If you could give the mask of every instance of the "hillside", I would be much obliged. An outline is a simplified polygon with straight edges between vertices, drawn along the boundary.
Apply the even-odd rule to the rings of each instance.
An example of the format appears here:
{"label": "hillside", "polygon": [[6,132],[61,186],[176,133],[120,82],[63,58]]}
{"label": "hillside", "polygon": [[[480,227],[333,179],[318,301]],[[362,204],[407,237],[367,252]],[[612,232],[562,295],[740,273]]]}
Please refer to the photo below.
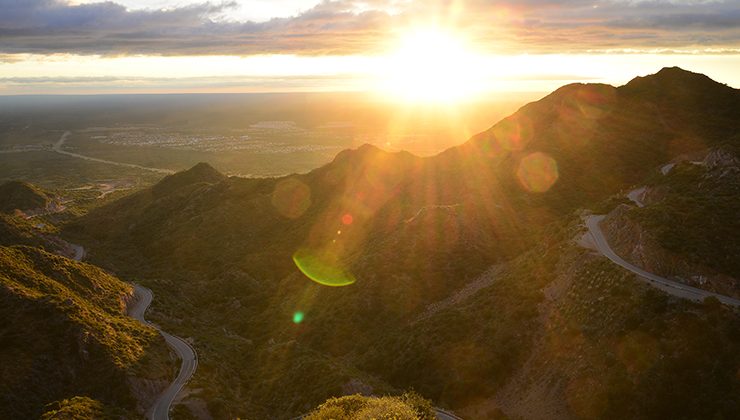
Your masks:
{"label": "hillside", "polygon": [[[163,304],[151,315],[167,329],[194,340],[202,361],[192,384],[215,417],[289,418],[308,411],[330,397],[358,393],[397,393],[412,388],[441,406],[451,407],[472,418],[493,418],[502,414],[527,418],[695,418],[706,412],[728,417],[738,410],[738,314],[726,308],[690,303],[660,294],[575,241],[584,233],[579,216],[586,208],[611,208],[612,200],[645,181],[673,158],[738,141],[740,92],[682,69],[666,69],[617,88],[605,85],[568,85],[525,107],[464,144],[427,159],[366,146],[338,154],[332,162],[309,173],[266,179],[224,178],[204,165],[93,211],[66,227],[64,234],[84,242],[92,260],[126,278],[144,278]],[[696,258],[733,251],[703,246]],[[725,259],[717,258],[716,267],[732,268]]]}
{"label": "hillside", "polygon": [[17,210],[23,211],[41,209],[45,209],[50,202],[48,195],[38,188],[25,182],[17,181],[9,181],[0,185],[0,213],[11,213]]}
{"label": "hillside", "polygon": [[740,296],[740,268],[737,257],[740,253],[740,245],[737,234],[740,230],[740,223],[735,215],[740,214],[740,169],[737,145],[729,144],[695,156],[690,160],[686,158],[664,165],[661,172],[653,175],[642,185],[641,206],[624,205],[612,210],[607,220],[613,242],[624,256],[655,273],[674,278],[684,283],[730,296]]}
{"label": "hillside", "polygon": [[132,295],[131,287],[96,267],[47,253],[35,247],[0,247],[0,315],[4,321],[0,334],[0,418],[37,418],[46,411],[45,405],[77,396],[95,400],[94,405],[118,409],[135,416],[137,404],[145,406],[155,390],[169,377],[169,363],[164,344],[157,333],[125,315],[126,302]]}

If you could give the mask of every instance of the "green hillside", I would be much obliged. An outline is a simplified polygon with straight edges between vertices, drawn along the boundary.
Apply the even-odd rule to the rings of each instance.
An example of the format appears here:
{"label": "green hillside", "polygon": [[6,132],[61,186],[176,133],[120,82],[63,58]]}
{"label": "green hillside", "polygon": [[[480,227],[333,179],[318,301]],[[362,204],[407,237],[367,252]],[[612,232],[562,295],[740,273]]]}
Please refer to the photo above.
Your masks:
{"label": "green hillside", "polygon": [[166,347],[157,333],[125,315],[125,302],[132,296],[132,288],[99,268],[50,254],[37,248],[17,246],[0,248],[0,315],[4,321],[0,334],[0,418],[34,418],[46,411],[44,407],[52,402],[77,396],[84,396],[132,412],[136,409],[136,402],[129,388],[128,377],[138,376],[162,380],[169,376]]}
{"label": "green hillside", "polygon": [[[653,205],[632,210],[631,216],[640,221],[656,235],[662,246],[695,263],[703,263],[718,271],[740,279],[740,238],[738,234],[740,230],[740,199],[740,170],[737,150],[733,153],[731,148],[715,150],[715,154],[721,155],[729,161],[720,164],[700,165],[684,162],[675,166],[667,176],[657,177],[648,185],[661,193],[661,200]],[[735,149],[740,150],[736,144]]]}

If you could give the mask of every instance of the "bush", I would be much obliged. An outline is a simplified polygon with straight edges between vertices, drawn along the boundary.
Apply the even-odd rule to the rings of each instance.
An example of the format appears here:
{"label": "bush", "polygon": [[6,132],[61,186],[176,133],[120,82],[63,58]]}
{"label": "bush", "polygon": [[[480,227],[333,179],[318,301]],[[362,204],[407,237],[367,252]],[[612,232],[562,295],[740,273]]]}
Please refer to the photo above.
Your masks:
{"label": "bush", "polygon": [[41,416],[42,420],[70,420],[99,419],[109,417],[111,413],[106,412],[102,403],[87,397],[81,397],[77,396],[70,399],[66,399],[48,404],[46,407],[46,412]]}
{"label": "bush", "polygon": [[425,399],[418,394],[411,392],[398,397],[367,397],[359,395],[355,395],[329,399],[306,417],[305,420],[352,420],[359,419],[368,420],[372,419],[383,420],[430,420],[436,418],[430,401]]}

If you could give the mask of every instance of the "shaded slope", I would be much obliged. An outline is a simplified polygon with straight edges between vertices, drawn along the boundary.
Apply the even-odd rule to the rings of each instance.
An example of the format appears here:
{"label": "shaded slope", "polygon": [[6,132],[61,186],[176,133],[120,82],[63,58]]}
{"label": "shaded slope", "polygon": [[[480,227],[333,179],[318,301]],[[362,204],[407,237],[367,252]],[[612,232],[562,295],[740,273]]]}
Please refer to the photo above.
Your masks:
{"label": "shaded slope", "polygon": [[19,181],[9,181],[0,185],[0,212],[9,213],[17,210],[26,211],[24,210],[44,209],[49,203],[49,198],[47,194],[38,188],[28,183]]}
{"label": "shaded slope", "polygon": [[163,196],[172,193],[185,186],[201,183],[216,183],[226,178],[209,164],[201,162],[189,169],[175,174],[169,175],[164,178],[151,189],[155,196]]}

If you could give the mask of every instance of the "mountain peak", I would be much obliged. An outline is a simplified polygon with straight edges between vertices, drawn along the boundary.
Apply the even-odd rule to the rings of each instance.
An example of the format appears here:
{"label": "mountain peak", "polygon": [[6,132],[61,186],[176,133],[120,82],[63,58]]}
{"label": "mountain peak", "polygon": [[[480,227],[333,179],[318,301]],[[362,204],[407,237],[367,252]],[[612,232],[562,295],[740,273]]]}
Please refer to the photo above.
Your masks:
{"label": "mountain peak", "polygon": [[195,165],[183,173],[190,173],[195,174],[206,177],[222,179],[225,176],[222,174],[212,166],[205,162],[200,162]]}
{"label": "mountain peak", "polygon": [[157,196],[167,195],[173,191],[188,185],[204,182],[214,184],[226,179],[226,176],[222,174],[206,162],[201,162],[187,170],[179,172],[168,176],[163,179],[153,187],[153,193]]}
{"label": "mountain peak", "polygon": [[703,74],[690,71],[677,66],[672,66],[670,67],[664,67],[656,73],[655,72],[654,76],[659,77],[696,77],[709,78]]}
{"label": "mountain peak", "polygon": [[388,153],[374,145],[366,143],[355,149],[347,149],[343,150],[336,155],[333,162],[356,161],[362,160],[368,156],[375,155],[381,153]]}
{"label": "mountain peak", "polygon": [[673,67],[665,67],[656,73],[649,75],[636,77],[624,86],[622,88],[627,91],[638,92],[653,92],[659,95],[673,94],[677,92],[684,92],[693,91],[693,94],[713,92],[719,89],[728,90],[727,86],[713,80],[704,74],[692,72],[675,66]]}

